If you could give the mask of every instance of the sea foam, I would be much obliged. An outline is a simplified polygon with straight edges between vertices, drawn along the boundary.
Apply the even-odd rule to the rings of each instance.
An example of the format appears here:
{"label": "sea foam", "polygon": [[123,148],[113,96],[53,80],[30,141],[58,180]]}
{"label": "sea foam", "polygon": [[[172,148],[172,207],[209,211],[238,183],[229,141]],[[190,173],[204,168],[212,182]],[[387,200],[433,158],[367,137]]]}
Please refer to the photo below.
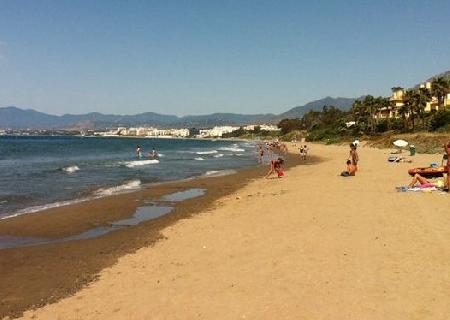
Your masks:
{"label": "sea foam", "polygon": [[201,155],[217,154],[219,152],[216,150],[213,150],[209,151],[200,151],[196,152],[196,154]]}
{"label": "sea foam", "polygon": [[236,173],[236,171],[234,170],[212,170],[210,171],[205,171],[207,172],[203,175],[205,176],[212,177],[216,177],[228,175]]}
{"label": "sea foam", "polygon": [[93,193],[97,196],[107,196],[120,193],[131,191],[135,190],[140,188],[141,184],[141,180],[132,180],[120,185],[107,188],[100,188]]}
{"label": "sea foam", "polygon": [[62,168],[62,170],[68,173],[73,173],[80,170],[80,168],[78,166],[74,165],[72,166],[70,166]]}
{"label": "sea foam", "polygon": [[221,147],[223,148],[219,148],[219,150],[233,152],[243,152],[246,150],[241,148],[235,147]]}
{"label": "sea foam", "polygon": [[142,166],[154,164],[158,164],[159,162],[159,160],[152,159],[154,160],[139,160],[122,162],[121,164],[129,168],[133,168],[138,166]]}

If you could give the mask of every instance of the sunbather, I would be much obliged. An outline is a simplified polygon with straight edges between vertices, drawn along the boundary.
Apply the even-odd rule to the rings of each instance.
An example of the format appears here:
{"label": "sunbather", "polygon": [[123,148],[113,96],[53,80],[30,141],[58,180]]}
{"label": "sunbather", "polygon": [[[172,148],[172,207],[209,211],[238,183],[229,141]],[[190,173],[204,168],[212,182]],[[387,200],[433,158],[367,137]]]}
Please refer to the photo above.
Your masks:
{"label": "sunbather", "polygon": [[431,182],[422,176],[420,174],[416,173],[413,178],[411,182],[408,186],[410,188],[412,188],[416,186],[425,187],[435,187],[436,185],[435,183]]}

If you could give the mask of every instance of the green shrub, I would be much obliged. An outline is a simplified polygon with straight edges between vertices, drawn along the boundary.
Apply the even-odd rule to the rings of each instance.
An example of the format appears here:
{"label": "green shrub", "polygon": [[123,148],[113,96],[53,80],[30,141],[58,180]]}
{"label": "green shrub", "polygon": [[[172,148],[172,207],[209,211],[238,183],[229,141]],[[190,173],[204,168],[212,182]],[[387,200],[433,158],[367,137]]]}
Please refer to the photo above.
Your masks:
{"label": "green shrub", "polygon": [[446,111],[442,110],[442,111],[435,112],[430,121],[430,131],[434,131],[440,129],[444,129],[450,125],[450,111]]}

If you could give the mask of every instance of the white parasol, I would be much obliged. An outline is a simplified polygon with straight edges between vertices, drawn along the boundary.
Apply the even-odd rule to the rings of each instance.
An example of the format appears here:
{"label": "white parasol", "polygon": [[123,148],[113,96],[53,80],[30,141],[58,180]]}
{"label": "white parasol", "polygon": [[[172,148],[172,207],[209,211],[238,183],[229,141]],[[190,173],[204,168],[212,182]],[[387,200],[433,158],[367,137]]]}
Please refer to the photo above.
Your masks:
{"label": "white parasol", "polygon": [[404,140],[399,139],[399,140],[394,141],[393,144],[396,146],[401,148],[402,147],[406,147],[408,144],[408,142]]}

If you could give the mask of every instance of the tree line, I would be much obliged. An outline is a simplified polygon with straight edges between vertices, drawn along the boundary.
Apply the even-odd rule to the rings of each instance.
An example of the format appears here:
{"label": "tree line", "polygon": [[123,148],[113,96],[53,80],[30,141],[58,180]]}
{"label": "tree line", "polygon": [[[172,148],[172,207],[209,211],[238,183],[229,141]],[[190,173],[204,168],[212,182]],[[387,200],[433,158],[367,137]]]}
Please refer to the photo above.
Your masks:
{"label": "tree line", "polygon": [[[403,105],[397,107],[389,97],[376,97],[368,95],[361,99],[355,101],[349,111],[343,111],[333,106],[324,106],[322,111],[310,111],[301,118],[295,119],[282,119],[278,125],[281,130],[281,134],[285,135],[295,130],[307,130],[311,140],[330,139],[337,136],[366,134],[370,135],[392,130],[402,132],[413,132],[417,130],[428,130],[433,131],[443,127],[450,131],[450,110],[445,110],[444,103],[446,95],[450,93],[450,79],[442,77],[437,77],[432,80],[430,89],[419,87],[404,90],[401,86],[392,88],[393,92],[401,90],[403,94],[402,99]],[[438,111],[425,112],[427,104],[432,101],[432,97],[436,96]],[[392,113],[393,117],[381,117],[382,113],[386,114]]]}

